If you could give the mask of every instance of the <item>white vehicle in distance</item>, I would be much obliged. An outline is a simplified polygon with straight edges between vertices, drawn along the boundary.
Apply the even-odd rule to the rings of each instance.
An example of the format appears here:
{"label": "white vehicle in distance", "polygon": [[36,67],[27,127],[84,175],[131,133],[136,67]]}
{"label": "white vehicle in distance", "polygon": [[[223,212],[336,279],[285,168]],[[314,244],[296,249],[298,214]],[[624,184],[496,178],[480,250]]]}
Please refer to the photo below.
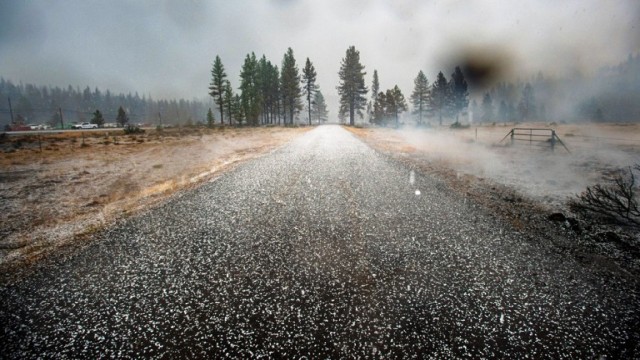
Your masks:
{"label": "white vehicle in distance", "polygon": [[93,124],[86,122],[85,122],[81,124],[76,124],[72,125],[72,128],[75,129],[97,129],[98,127],[98,125],[97,124]]}

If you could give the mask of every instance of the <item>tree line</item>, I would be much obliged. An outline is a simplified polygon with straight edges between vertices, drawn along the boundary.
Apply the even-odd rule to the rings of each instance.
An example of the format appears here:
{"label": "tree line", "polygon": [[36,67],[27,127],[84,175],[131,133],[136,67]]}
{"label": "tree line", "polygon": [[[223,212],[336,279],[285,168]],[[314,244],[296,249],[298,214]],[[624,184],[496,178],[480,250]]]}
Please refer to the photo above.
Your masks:
{"label": "tree line", "polygon": [[216,56],[212,66],[209,93],[218,108],[218,112],[221,123],[233,124],[254,126],[268,124],[291,125],[306,106],[307,124],[322,123],[328,120],[328,111],[324,97],[317,82],[317,73],[312,62],[307,58],[301,74],[296,62],[293,50],[289,47],[283,56],[280,68],[269,60],[264,55],[258,60],[255,53],[247,54],[241,68],[239,93],[235,92],[227,75],[220,56]]}
{"label": "tree line", "polygon": [[[482,92],[478,89],[471,89],[460,67],[455,68],[448,80],[441,70],[431,85],[423,71],[418,71],[410,98],[412,113],[408,120],[423,125],[433,120],[441,125],[446,118],[456,122],[461,121],[460,115],[473,122],[568,121],[638,121],[640,117],[640,54],[628,56],[627,61],[613,67],[602,68],[594,75],[583,75],[578,72],[562,78],[547,78],[541,72],[525,81],[501,82]],[[400,114],[409,110],[408,103],[397,85],[381,92],[378,72],[374,69],[371,87],[371,97],[364,112],[364,95],[367,91],[366,87],[360,86],[360,97],[355,101],[357,114],[362,118],[367,114],[369,122],[379,125],[399,125]],[[339,116],[346,121],[347,113],[352,124],[352,113],[342,100]],[[351,72],[345,70],[345,75],[360,72],[360,84],[365,74],[364,67],[354,65]],[[477,98],[472,99],[472,92]]]}
{"label": "tree line", "polygon": [[[377,125],[396,126],[408,119],[421,126],[436,120],[441,126],[444,118],[460,121],[460,115],[468,116],[468,120],[485,122],[542,121],[637,121],[640,117],[640,55],[629,55],[627,61],[616,66],[603,68],[594,75],[585,76],[577,72],[561,78],[547,78],[541,73],[525,81],[501,82],[479,93],[479,89],[471,89],[460,67],[455,67],[448,79],[441,70],[431,84],[422,69],[414,79],[414,86],[408,100],[411,106],[411,118],[402,115],[410,109],[407,100],[397,84],[387,90],[380,89],[378,70],[374,70],[370,88],[365,85],[366,70],[355,47],[350,45],[341,61],[338,73],[340,81],[336,88],[339,98],[338,118],[344,123],[355,124],[356,117]],[[317,82],[317,71],[308,57],[300,71],[292,49],[288,47],[278,67],[264,56],[258,59],[254,53],[247,54],[239,75],[240,87],[233,89],[219,55],[213,62],[208,93],[213,101],[193,100],[155,100],[148,96],[115,94],[107,90],[51,87],[17,84],[0,77],[0,98],[6,105],[0,105],[0,124],[19,123],[48,123],[55,127],[61,125],[64,117],[65,123],[90,121],[123,123],[124,119],[137,123],[158,124],[220,123],[234,125],[292,124],[300,117],[309,124],[328,121],[328,111],[324,96]]]}
{"label": "tree line", "polygon": [[[340,96],[340,104],[339,117],[344,123],[349,116],[349,124],[354,125],[356,115],[363,119],[366,113],[370,123],[386,126],[390,125],[399,126],[401,114],[409,109],[405,97],[400,88],[396,85],[387,90],[381,91],[378,71],[374,69],[371,87],[371,96],[368,102],[366,96],[369,90],[365,85],[364,77],[366,73],[363,66],[360,62],[359,52],[351,45],[342,61],[339,73],[340,83],[337,89]],[[456,67],[448,81],[443,73],[439,72],[434,83],[431,86],[423,71],[419,71],[414,81],[414,88],[410,98],[417,125],[424,125],[430,118],[437,118],[441,126],[444,117],[453,117],[458,121],[459,115],[467,108],[469,100],[469,91],[467,82],[460,67]]]}
{"label": "tree line", "polygon": [[91,122],[97,110],[105,123],[118,123],[119,110],[122,109],[126,114],[126,118],[133,123],[160,124],[183,124],[204,122],[207,109],[210,105],[207,101],[178,99],[179,100],[156,100],[146,95],[114,93],[109,90],[92,89],[87,86],[83,89],[69,85],[65,88],[46,86],[39,86],[32,84],[15,84],[9,80],[0,77],[0,125],[5,126],[12,123],[25,124],[48,124],[54,127],[61,127],[61,115],[66,126],[72,123]]}
{"label": "tree line", "polygon": [[493,121],[504,122],[533,120],[546,121],[565,121],[569,122],[584,121],[606,121],[627,122],[640,120],[640,54],[634,55],[630,54],[627,60],[615,66],[601,68],[593,75],[584,75],[578,72],[559,78],[546,77],[541,72],[524,81],[508,82],[500,82],[483,93],[481,100],[472,102],[471,107],[475,119],[484,122]]}
{"label": "tree line", "polygon": [[[271,124],[292,124],[302,109],[306,107],[308,124],[327,121],[327,113],[323,95],[316,83],[317,74],[311,60],[307,58],[301,75],[297,66],[293,51],[290,47],[284,55],[280,67],[271,63],[264,55],[258,60],[254,53],[247,54],[241,69],[239,93],[235,94],[220,58],[216,56],[212,66],[209,93],[218,108],[220,120],[223,124],[225,117],[230,125],[235,123],[252,125]],[[369,90],[365,84],[365,69],[360,60],[360,52],[353,46],[349,46],[341,62],[338,74],[340,81],[336,89],[340,99],[338,117],[344,122],[354,125],[356,116],[363,118],[367,114],[371,123],[380,125],[399,124],[400,115],[409,109],[403,93],[397,85],[385,91],[380,91],[378,73],[374,70],[371,99],[367,102],[367,94]],[[419,72],[411,98],[420,125],[430,117],[436,115],[441,123],[444,116],[452,116],[457,117],[468,105],[468,86],[460,68],[456,67],[449,82],[440,71],[434,85],[430,86],[423,72]]]}

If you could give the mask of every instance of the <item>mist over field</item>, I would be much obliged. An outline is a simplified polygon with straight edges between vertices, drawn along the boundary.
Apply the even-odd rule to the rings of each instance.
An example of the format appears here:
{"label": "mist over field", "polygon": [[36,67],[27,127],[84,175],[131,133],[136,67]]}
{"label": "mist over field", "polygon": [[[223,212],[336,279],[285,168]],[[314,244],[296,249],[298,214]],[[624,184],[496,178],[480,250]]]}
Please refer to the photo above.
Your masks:
{"label": "mist over field", "polygon": [[[414,148],[417,153],[428,160],[454,169],[459,176],[471,175],[481,179],[508,186],[529,197],[556,208],[562,208],[567,200],[582,192],[587,187],[601,182],[621,169],[625,169],[637,162],[640,151],[639,127],[635,125],[620,126],[590,125],[561,126],[555,126],[561,139],[567,148],[558,143],[553,152],[547,143],[529,143],[526,136],[519,136],[519,140],[512,146],[508,134],[512,127],[496,126],[484,126],[467,130],[446,132],[422,129],[406,128],[392,134],[391,138],[400,140]],[[545,124],[535,124],[531,127],[544,128]]]}

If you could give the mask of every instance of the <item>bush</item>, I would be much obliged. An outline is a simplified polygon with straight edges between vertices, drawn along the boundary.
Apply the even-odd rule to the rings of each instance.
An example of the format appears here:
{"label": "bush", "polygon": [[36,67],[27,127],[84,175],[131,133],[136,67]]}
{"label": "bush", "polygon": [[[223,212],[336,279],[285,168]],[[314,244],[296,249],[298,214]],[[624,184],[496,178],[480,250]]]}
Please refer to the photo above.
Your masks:
{"label": "bush", "polygon": [[141,129],[139,126],[135,125],[127,124],[124,128],[123,130],[125,134],[129,135],[130,134],[139,134],[144,133],[144,129]]}
{"label": "bush", "polygon": [[570,200],[569,205],[571,210],[583,216],[593,216],[602,221],[608,223],[624,225],[630,226],[636,228],[640,228],[640,213],[638,187],[636,184],[634,171],[640,171],[640,164],[636,164],[632,170],[631,166],[627,171],[622,171],[613,179],[611,183],[605,185],[599,184],[589,187],[574,199]]}
{"label": "bush", "polygon": [[470,128],[470,126],[469,124],[465,125],[462,124],[458,121],[457,121],[450,125],[451,130],[452,129],[465,129]]}

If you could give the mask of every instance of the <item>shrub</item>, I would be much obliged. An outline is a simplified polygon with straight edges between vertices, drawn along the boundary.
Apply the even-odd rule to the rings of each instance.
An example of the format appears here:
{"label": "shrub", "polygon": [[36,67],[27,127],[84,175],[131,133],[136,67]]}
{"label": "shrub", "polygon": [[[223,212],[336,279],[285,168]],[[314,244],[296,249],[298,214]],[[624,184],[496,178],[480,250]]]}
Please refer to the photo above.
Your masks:
{"label": "shrub", "polygon": [[135,125],[127,124],[124,128],[123,130],[125,134],[129,135],[130,134],[137,134],[144,133],[144,129],[141,129],[139,126]]}
{"label": "shrub", "polygon": [[452,129],[465,129],[470,128],[470,126],[469,124],[465,125],[462,124],[458,121],[455,122],[450,125],[451,130]]}
{"label": "shrub", "polygon": [[592,215],[598,219],[608,223],[624,225],[640,228],[640,211],[638,189],[636,182],[634,171],[640,171],[640,164],[636,164],[633,168],[629,167],[628,171],[622,171],[609,183],[604,185],[600,184],[589,187],[574,199],[569,201],[569,205],[571,210],[584,216]]}

